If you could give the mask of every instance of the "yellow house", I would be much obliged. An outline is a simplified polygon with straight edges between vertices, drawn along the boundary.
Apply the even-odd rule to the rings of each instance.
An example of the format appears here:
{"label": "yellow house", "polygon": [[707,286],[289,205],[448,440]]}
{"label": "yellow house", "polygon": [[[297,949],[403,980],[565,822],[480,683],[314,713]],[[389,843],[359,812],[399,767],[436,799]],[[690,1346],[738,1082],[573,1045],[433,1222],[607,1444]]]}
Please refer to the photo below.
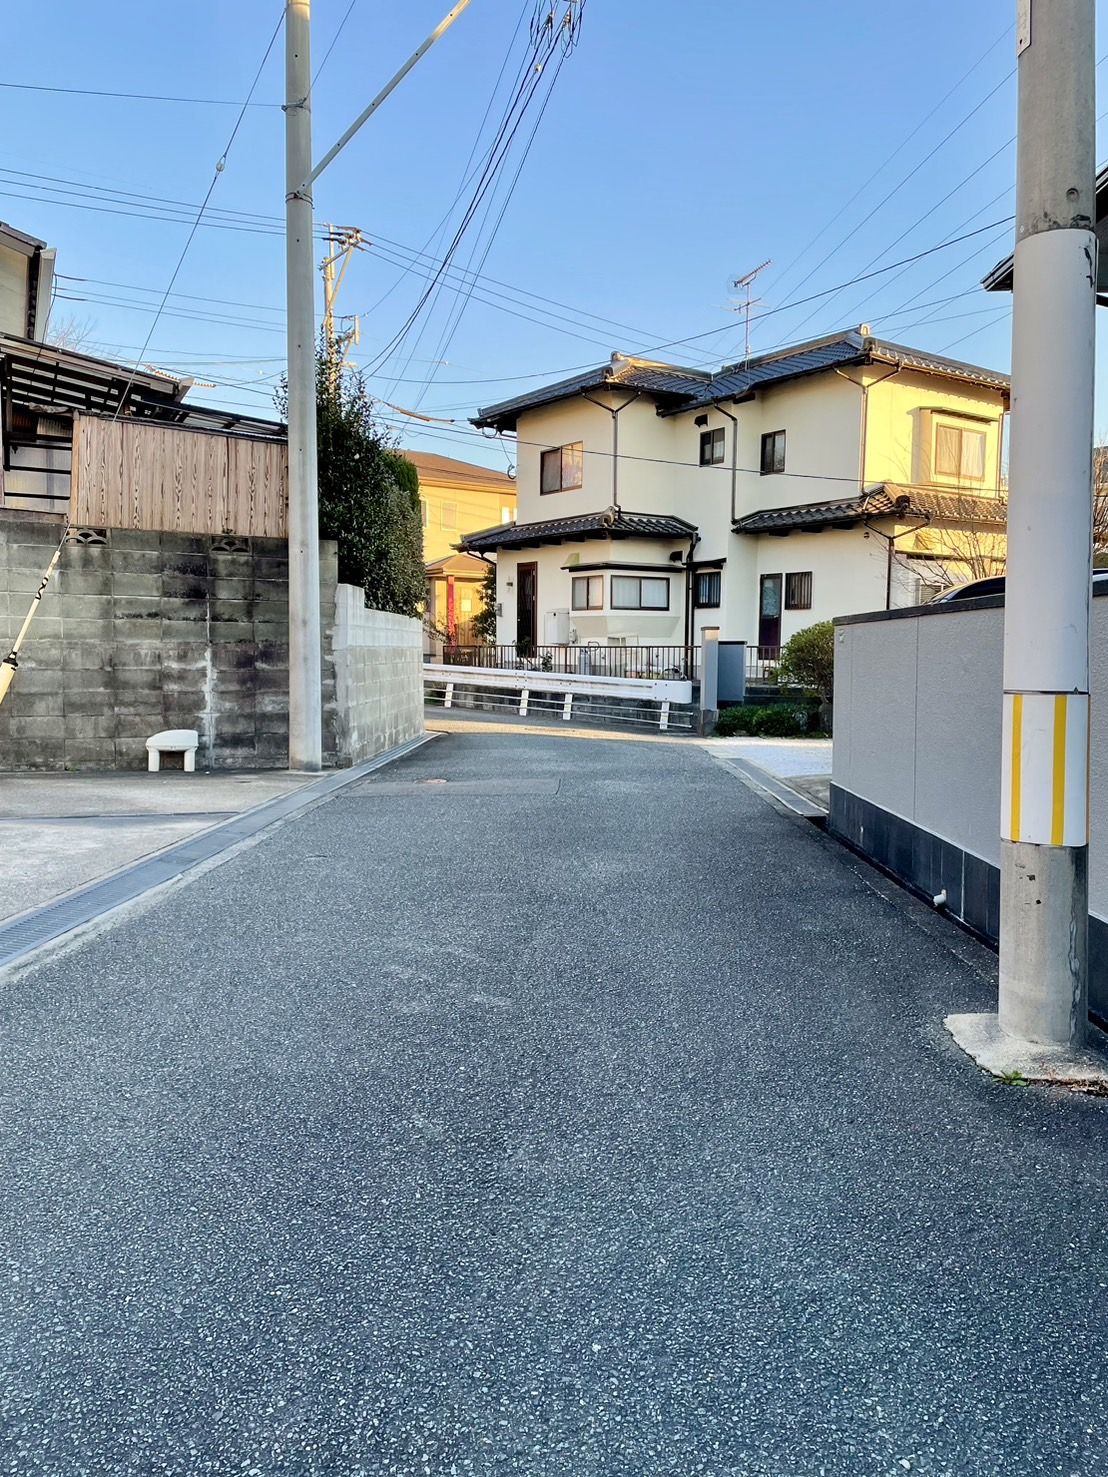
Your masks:
{"label": "yellow house", "polygon": [[942,586],[991,572],[1004,556],[1003,430],[1009,379],[1002,373],[876,338],[864,325],[712,372],[615,355],[608,364],[484,409],[473,423],[516,437],[519,491],[518,522],[468,535],[461,544],[470,553],[497,556],[498,641],[529,647],[549,643],[676,647],[698,643],[703,626],[718,626],[722,640],[744,641],[771,657],[797,630],[833,616],[918,603]]}
{"label": "yellow house", "polygon": [[511,525],[516,517],[516,482],[509,474],[459,460],[426,452],[405,450],[402,455],[416,466],[419,475],[425,563],[428,580],[428,617],[431,623],[463,645],[470,642],[469,624],[479,608],[479,590],[488,562],[470,553],[458,553],[458,545],[466,534],[493,526]]}

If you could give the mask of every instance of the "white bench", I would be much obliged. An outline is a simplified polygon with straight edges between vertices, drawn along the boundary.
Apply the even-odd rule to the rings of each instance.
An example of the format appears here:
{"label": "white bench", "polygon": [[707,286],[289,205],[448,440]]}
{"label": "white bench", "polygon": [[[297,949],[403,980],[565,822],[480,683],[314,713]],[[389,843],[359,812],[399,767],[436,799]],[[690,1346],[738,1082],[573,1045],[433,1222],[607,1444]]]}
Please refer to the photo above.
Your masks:
{"label": "white bench", "polygon": [[160,771],[162,754],[184,752],[184,771],[195,772],[195,756],[199,741],[197,730],[164,730],[149,737],[145,743],[148,754],[148,771],[156,772]]}

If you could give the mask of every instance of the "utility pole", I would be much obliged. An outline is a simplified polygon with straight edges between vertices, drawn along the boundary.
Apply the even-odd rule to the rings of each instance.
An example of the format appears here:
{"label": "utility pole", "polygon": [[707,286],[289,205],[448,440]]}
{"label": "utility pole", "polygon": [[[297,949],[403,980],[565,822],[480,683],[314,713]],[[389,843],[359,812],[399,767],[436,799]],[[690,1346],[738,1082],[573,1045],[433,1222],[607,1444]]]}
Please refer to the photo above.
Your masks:
{"label": "utility pole", "polygon": [[[363,248],[364,238],[359,228],[338,228],[329,224],[325,229],[329,250],[321,265],[324,289],[324,310],[323,321],[325,341],[330,352],[344,351],[350,342],[358,344],[360,336],[360,323],[357,315],[350,316],[350,328],[336,331],[335,304],[354,250]],[[342,266],[335,272],[339,262]]]}
{"label": "utility pole", "polygon": [[970,1045],[972,1032],[948,1023],[961,1044],[993,1071],[1020,1064],[1020,1051],[1073,1059],[1086,1031],[1088,934],[1089,647],[1095,286],[1096,282],[1094,0],[1017,0],[1018,102],[1017,234],[1014,275],[1010,473],[1004,642],[999,1005],[997,1017],[951,1017],[951,1022],[978,1022],[978,1044],[991,1031],[992,1061]]}
{"label": "utility pole", "polygon": [[317,772],[322,766],[322,719],[315,329],[312,184],[429,49],[445,34],[471,2],[460,0],[379,92],[316,166],[311,163],[311,121],[310,0],[286,0],[286,281],[287,305],[289,613],[289,768]]}
{"label": "utility pole", "polygon": [[289,642],[289,768],[295,770],[319,771],[322,763],[322,703],[316,409],[316,373],[311,140],[310,0],[288,0],[286,11],[286,162],[288,461]]}

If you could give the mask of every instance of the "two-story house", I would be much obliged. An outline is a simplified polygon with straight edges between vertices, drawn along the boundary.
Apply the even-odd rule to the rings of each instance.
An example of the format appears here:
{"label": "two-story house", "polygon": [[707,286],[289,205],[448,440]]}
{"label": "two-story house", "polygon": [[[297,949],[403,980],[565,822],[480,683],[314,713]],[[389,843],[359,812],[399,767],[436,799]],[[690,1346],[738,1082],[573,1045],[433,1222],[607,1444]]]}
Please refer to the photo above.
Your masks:
{"label": "two-story house", "polygon": [[425,565],[428,584],[428,618],[435,627],[463,645],[472,640],[470,625],[481,604],[480,590],[488,563],[474,554],[457,551],[459,540],[470,531],[512,523],[516,515],[516,482],[510,474],[461,460],[427,452],[404,450],[403,455],[418,468]]}
{"label": "two-story house", "polygon": [[799,629],[835,615],[916,603],[934,588],[998,568],[1004,554],[1003,433],[1009,378],[1000,373],[876,339],[862,328],[797,345],[713,373],[617,355],[598,368],[483,409],[473,424],[517,437],[518,522],[464,536],[462,549],[498,555],[498,640],[524,649],[545,643],[696,644],[702,626],[718,625],[722,639],[745,640],[770,655]]}

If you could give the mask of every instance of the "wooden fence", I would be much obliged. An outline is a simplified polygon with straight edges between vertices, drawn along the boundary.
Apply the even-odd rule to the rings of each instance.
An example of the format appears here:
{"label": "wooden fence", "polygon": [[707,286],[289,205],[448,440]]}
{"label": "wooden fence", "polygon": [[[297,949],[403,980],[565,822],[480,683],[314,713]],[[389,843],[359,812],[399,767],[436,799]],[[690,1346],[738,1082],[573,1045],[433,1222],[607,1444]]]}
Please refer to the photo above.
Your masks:
{"label": "wooden fence", "polygon": [[74,415],[70,520],[77,526],[128,528],[175,532],[287,538],[287,447],[285,443],[195,431],[125,419],[116,420]]}

